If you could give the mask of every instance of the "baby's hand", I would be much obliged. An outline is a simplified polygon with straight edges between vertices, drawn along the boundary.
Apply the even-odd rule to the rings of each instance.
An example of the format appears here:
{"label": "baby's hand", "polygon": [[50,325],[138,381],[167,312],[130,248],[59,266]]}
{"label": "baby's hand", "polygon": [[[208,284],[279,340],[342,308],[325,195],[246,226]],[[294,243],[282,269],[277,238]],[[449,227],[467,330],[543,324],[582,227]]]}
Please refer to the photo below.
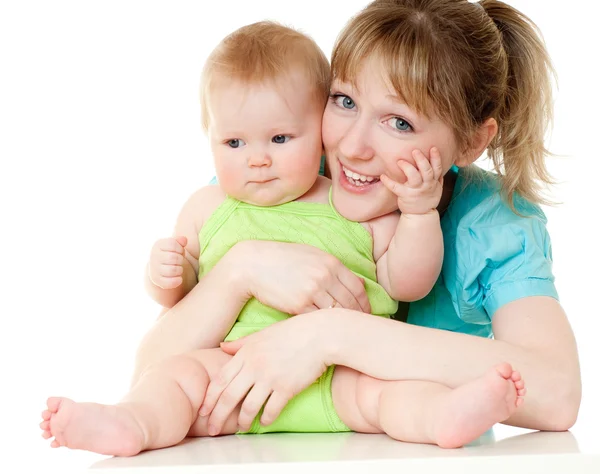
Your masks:
{"label": "baby's hand", "polygon": [[179,286],[183,283],[183,267],[185,256],[185,248],[187,241],[186,237],[172,237],[158,240],[152,248],[148,270],[150,279],[153,284],[163,289],[173,289]]}
{"label": "baby's hand", "polygon": [[385,174],[381,176],[381,180],[386,187],[398,197],[398,207],[403,214],[425,214],[438,207],[442,194],[443,182],[441,158],[438,149],[434,147],[430,152],[430,160],[419,150],[414,150],[412,154],[415,161],[416,166],[404,160],[399,160],[397,164],[406,177],[404,184],[391,179]]}

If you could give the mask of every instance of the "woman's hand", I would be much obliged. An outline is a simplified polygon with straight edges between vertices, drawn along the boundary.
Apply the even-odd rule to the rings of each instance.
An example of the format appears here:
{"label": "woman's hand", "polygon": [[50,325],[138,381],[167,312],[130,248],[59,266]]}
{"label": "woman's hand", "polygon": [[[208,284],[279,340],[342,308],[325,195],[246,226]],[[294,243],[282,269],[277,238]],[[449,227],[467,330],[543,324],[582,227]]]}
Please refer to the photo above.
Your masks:
{"label": "woman's hand", "polygon": [[322,309],[338,307],[370,313],[371,308],[364,287],[364,281],[347,268],[335,257],[311,245],[262,241],[245,241],[237,244],[229,252],[234,252],[241,277],[247,286],[249,294],[264,304],[289,314],[300,314]]}
{"label": "woman's hand", "polygon": [[326,369],[328,364],[326,345],[329,331],[334,329],[328,327],[332,310],[325,310],[302,315],[279,322],[249,336],[221,345],[222,350],[234,356],[221,370],[218,377],[211,381],[200,411],[201,416],[211,415],[208,423],[210,435],[216,435],[220,433],[225,421],[239,403],[244,399],[239,416],[238,423],[241,430],[248,430],[263,405],[265,406],[261,419],[262,425],[268,425],[274,421],[291,398],[312,384]]}

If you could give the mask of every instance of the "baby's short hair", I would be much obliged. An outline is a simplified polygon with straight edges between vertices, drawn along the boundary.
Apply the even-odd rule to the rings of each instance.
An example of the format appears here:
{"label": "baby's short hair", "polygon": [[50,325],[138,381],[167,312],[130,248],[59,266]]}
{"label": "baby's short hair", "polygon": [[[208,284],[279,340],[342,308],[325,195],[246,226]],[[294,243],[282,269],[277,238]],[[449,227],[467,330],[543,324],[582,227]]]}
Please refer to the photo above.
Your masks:
{"label": "baby's short hair", "polygon": [[292,72],[300,71],[313,86],[315,99],[324,108],[329,95],[330,79],[330,65],[325,55],[312,38],[296,30],[271,21],[263,21],[241,27],[223,39],[211,53],[203,69],[201,85],[201,101],[202,125],[205,131],[209,128],[208,98],[212,87],[221,79],[236,80],[250,84],[257,84],[267,81],[277,81]]}

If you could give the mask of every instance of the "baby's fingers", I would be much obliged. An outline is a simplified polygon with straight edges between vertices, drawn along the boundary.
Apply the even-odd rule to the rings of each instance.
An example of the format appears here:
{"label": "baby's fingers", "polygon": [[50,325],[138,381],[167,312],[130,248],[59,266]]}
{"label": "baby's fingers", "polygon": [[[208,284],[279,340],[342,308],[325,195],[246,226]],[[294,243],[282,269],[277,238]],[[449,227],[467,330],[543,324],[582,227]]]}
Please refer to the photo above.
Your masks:
{"label": "baby's fingers", "polygon": [[380,177],[381,181],[388,190],[397,196],[401,194],[403,185],[393,180],[383,173]]}
{"label": "baby's fingers", "polygon": [[161,242],[160,246],[160,250],[167,252],[174,252],[181,255],[184,255],[184,249],[187,244],[187,237],[178,237],[176,238],[171,238],[165,239]]}
{"label": "baby's fingers", "polygon": [[423,178],[420,171],[414,166],[410,163],[401,159],[398,163],[398,167],[400,168],[407,178],[406,186],[414,188],[421,186],[423,182]]}
{"label": "baby's fingers", "polygon": [[163,289],[167,290],[176,288],[180,286],[183,282],[183,277],[160,277],[155,280],[152,280],[155,285]]}
{"label": "baby's fingers", "polygon": [[434,173],[433,179],[439,181],[443,175],[443,171],[441,155],[437,147],[432,147],[430,151],[430,159],[429,161]]}
{"label": "baby's fingers", "polygon": [[168,251],[162,250],[159,255],[159,263],[164,266],[168,265],[182,267],[185,256],[181,254],[174,251]]}
{"label": "baby's fingers", "polygon": [[420,150],[415,149],[412,154],[422,179],[422,182],[429,182],[435,180],[435,173],[431,163],[427,158]]}

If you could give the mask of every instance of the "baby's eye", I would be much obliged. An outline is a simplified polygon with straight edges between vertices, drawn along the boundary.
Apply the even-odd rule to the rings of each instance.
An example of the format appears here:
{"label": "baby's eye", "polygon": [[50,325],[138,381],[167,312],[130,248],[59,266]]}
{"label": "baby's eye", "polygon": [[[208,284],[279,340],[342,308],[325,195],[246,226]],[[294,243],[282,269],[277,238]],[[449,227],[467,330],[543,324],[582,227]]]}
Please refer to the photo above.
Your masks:
{"label": "baby's eye", "polygon": [[356,104],[355,103],[350,97],[342,94],[335,94],[331,96],[335,104],[346,109],[350,110],[354,108]]}
{"label": "baby's eye", "polygon": [[245,143],[243,140],[239,139],[235,138],[237,139],[231,139],[227,141],[227,145],[232,148],[237,148],[241,146],[245,145]]}
{"label": "baby's eye", "polygon": [[394,128],[399,131],[403,131],[403,132],[412,130],[412,126],[405,120],[400,117],[394,117],[389,120],[390,125]]}
{"label": "baby's eye", "polygon": [[283,144],[287,142],[291,139],[291,137],[287,135],[277,135],[272,138],[272,142],[278,144]]}

